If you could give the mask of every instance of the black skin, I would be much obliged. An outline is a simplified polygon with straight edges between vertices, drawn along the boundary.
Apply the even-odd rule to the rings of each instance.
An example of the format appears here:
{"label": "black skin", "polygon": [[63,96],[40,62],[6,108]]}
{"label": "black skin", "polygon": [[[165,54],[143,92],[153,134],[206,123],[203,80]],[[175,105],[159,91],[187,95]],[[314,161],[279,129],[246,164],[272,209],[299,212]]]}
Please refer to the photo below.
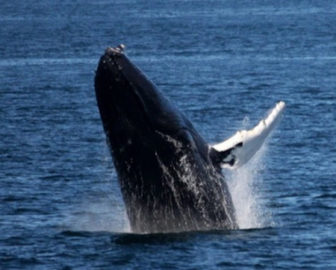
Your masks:
{"label": "black skin", "polygon": [[95,79],[95,86],[97,101],[102,121],[117,173],[131,228],[134,233],[174,232],[199,230],[237,229],[231,196],[220,169],[220,155],[206,143],[183,114],[176,109],[160,92],[155,86],[123,53],[123,47],[116,48],[108,48],[99,61]]}

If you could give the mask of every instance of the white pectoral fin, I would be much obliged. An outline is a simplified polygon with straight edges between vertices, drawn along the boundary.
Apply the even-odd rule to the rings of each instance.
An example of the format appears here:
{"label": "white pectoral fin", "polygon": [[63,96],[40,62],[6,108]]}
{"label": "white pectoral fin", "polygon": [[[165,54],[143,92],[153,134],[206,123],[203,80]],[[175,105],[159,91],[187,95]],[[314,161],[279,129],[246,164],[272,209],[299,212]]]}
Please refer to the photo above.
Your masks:
{"label": "white pectoral fin", "polygon": [[221,143],[212,146],[213,149],[215,149],[213,156],[216,156],[216,160],[219,162],[222,167],[235,168],[239,167],[243,165],[252,158],[255,153],[259,150],[268,136],[274,128],[278,122],[283,111],[285,107],[285,103],[280,100],[271,111],[266,118],[262,119],[255,127],[249,130],[243,130],[236,132],[233,136]]}

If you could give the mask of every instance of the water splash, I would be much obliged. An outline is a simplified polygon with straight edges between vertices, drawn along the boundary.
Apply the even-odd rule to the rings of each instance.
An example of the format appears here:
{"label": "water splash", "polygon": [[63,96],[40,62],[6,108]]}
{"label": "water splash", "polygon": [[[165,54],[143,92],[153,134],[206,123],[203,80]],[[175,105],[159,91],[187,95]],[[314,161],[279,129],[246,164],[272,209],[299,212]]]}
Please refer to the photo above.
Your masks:
{"label": "water splash", "polygon": [[125,209],[120,200],[116,201],[116,200],[108,196],[102,196],[99,200],[94,201],[90,200],[86,202],[84,202],[79,206],[77,206],[75,210],[68,213],[65,219],[65,223],[68,230],[75,231],[100,232],[127,233],[131,231],[129,223]]}
{"label": "water splash", "polygon": [[236,217],[239,228],[242,229],[263,228],[273,225],[272,216],[265,206],[265,202],[263,198],[262,187],[263,183],[262,172],[264,169],[264,160],[267,150],[267,141],[250,161],[245,165],[235,170],[229,170],[224,172],[226,177],[236,212]]}

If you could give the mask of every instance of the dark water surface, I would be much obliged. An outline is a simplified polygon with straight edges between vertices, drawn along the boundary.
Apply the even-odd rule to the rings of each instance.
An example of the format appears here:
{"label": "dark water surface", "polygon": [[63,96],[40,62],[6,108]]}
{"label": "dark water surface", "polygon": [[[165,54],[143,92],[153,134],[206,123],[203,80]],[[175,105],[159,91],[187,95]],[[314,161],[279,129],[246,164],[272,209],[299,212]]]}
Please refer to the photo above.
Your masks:
{"label": "dark water surface", "polygon": [[[0,18],[0,269],[244,269],[259,268],[296,269],[336,269],[336,1],[146,1],[61,1],[57,4],[51,1],[14,1],[1,2]],[[219,142],[241,128],[254,125],[277,100],[285,100],[287,107],[284,118],[257,164],[233,177],[233,182],[242,181],[244,194],[234,193],[242,229],[230,232],[193,232],[177,234],[147,235],[135,235],[129,233],[115,173],[105,140],[94,95],[93,78],[98,59],[106,47],[126,43],[128,54],[162,90],[192,121],[201,134],[210,142]],[[246,193],[253,202],[247,202]]]}

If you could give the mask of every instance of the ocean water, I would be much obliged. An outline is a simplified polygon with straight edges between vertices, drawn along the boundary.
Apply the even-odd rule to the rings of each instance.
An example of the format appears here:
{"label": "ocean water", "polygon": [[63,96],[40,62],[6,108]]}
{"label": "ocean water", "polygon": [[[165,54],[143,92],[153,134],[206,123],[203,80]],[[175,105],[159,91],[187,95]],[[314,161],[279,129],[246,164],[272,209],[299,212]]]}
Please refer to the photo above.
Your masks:
{"label": "ocean water", "polygon": [[[0,269],[254,269],[336,269],[336,1],[290,1],[260,0],[244,1],[137,1],[133,0],[99,1],[13,1],[1,2],[0,16]],[[113,165],[106,144],[95,98],[93,81],[98,59],[107,46],[115,46],[124,42],[128,55],[189,118],[202,135],[211,143],[220,142],[239,129],[253,127],[277,101],[284,100],[287,105],[283,119],[274,134],[249,165],[235,171],[224,171],[233,197],[240,229],[232,231],[190,232],[175,234],[135,235],[130,232]]]}

